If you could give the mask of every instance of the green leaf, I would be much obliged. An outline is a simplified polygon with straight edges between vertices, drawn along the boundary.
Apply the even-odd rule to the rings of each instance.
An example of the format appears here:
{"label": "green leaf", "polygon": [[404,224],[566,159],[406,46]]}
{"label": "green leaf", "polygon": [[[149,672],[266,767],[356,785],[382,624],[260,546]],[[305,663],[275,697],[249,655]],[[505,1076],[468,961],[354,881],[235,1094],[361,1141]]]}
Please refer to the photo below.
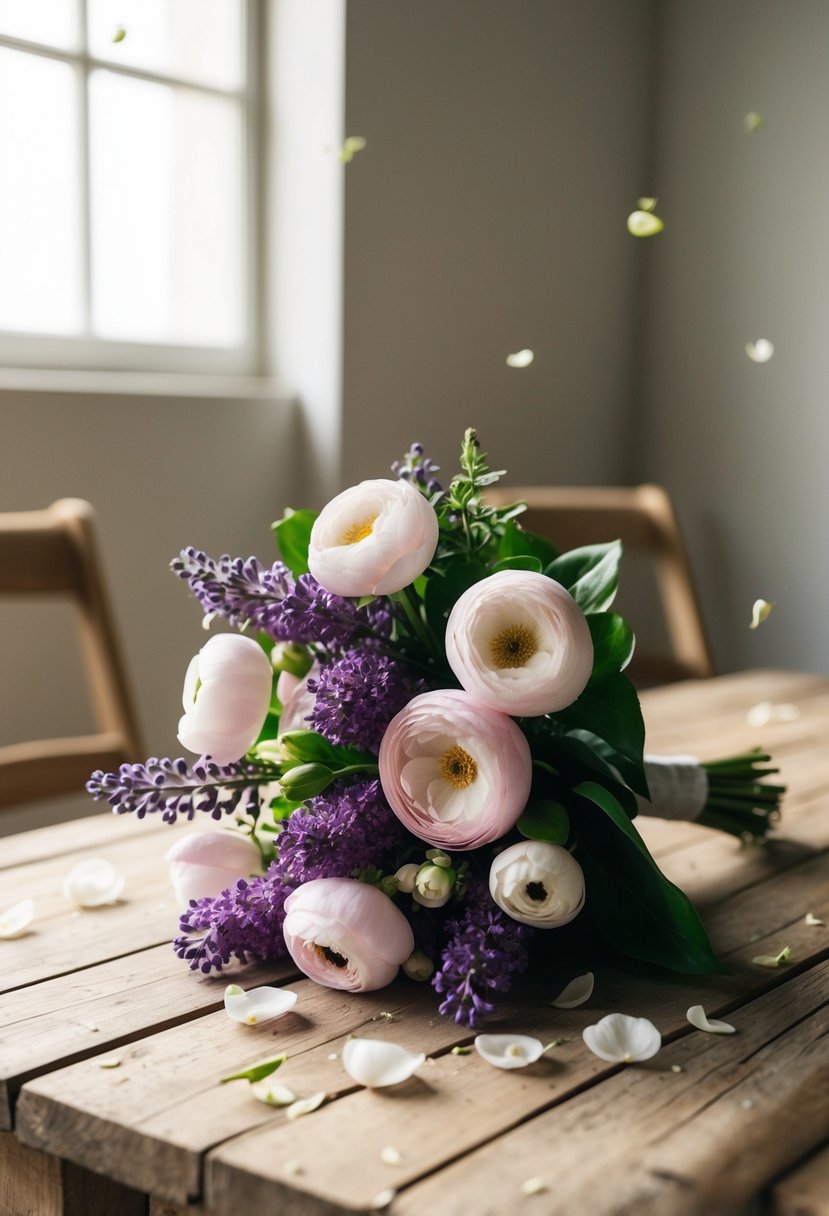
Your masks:
{"label": "green leaf", "polygon": [[583,782],[573,792],[581,798],[578,813],[579,838],[578,857],[585,873],[587,895],[586,906],[600,933],[623,954],[685,974],[729,973],[716,957],[698,914],[688,897],[662,874],[627,814],[610,792],[596,782]]}
{"label": "green leaf", "polygon": [[303,509],[295,511],[288,508],[281,520],[275,522],[272,526],[282,559],[295,577],[308,572],[307,556],[312,526],[317,516],[315,512]]}
{"label": "green leaf", "polygon": [[528,805],[516,824],[518,830],[525,838],[548,841],[552,843],[563,845],[567,840],[570,828],[569,817],[565,808],[558,802],[551,800],[539,800]]}
{"label": "green leaf", "polygon": [[560,555],[554,545],[544,537],[523,528],[511,519],[506,524],[503,535],[499,541],[498,554],[500,559],[525,555],[533,556],[540,560],[542,569],[548,565]]}
{"label": "green leaf", "polygon": [[613,762],[632,789],[647,798],[648,792],[643,763],[645,729],[637,694],[627,677],[620,673],[608,676],[596,685],[589,684],[574,703],[553,717],[566,732],[575,731],[594,736],[608,744],[615,754]]}
{"label": "green leaf", "polygon": [[587,546],[572,550],[559,556],[545,568],[544,573],[561,583],[570,593],[585,613],[599,613],[610,607],[615,597],[618,583],[618,569],[622,554],[621,542],[617,540],[604,544]]}
{"label": "green leaf", "polygon": [[288,1059],[288,1055],[284,1053],[277,1056],[261,1060],[234,1074],[221,1078],[221,1083],[243,1079],[253,1082],[262,1080],[271,1075],[281,1067]]}
{"label": "green leaf", "polygon": [[542,562],[540,558],[527,554],[504,558],[498,562],[492,567],[493,573],[504,570],[526,570],[538,573],[542,573]]}
{"label": "green leaf", "polygon": [[478,560],[454,562],[444,575],[434,574],[429,578],[425,593],[425,610],[429,625],[439,639],[443,639],[448,615],[455,603],[468,588],[487,576],[488,572],[484,564]]}
{"label": "green leaf", "polygon": [[608,677],[621,671],[629,662],[634,650],[634,635],[628,623],[618,613],[595,613],[586,617],[594,648],[594,661],[590,681],[591,685],[599,683]]}

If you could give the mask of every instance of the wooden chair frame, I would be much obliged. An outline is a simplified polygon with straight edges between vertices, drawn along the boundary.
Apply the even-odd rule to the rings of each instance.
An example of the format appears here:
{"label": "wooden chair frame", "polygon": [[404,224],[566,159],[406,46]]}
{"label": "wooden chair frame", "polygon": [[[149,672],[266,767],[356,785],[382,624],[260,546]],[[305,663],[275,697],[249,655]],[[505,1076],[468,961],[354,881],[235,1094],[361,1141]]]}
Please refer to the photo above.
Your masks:
{"label": "wooden chair frame", "polygon": [[692,579],[689,563],[671,500],[665,489],[653,483],[630,487],[495,487],[487,493],[487,501],[499,507],[523,500],[529,508],[516,522],[546,537],[562,550],[619,538],[628,550],[646,552],[652,557],[671,651],[667,656],[636,650],[628,672],[635,683],[642,685],[660,684],[688,678],[706,678],[715,674],[712,657]]}
{"label": "wooden chair frame", "polygon": [[95,734],[12,744],[0,747],[0,809],[52,796],[82,791],[91,772],[96,768],[115,769],[121,762],[138,760],[143,753],[137,721],[113,621],[95,538],[95,513],[89,503],[79,499],[63,499],[42,510],[0,513],[0,595],[67,598],[75,602],[87,682],[99,732]]}

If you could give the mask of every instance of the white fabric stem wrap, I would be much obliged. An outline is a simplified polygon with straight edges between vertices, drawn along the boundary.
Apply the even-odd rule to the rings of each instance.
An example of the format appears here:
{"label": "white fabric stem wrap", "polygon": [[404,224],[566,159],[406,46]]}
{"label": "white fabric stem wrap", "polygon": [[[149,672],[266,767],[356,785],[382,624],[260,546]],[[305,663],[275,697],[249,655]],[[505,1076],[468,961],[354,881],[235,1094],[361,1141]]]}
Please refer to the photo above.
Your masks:
{"label": "white fabric stem wrap", "polygon": [[695,821],[704,809],[708,796],[708,774],[696,757],[690,755],[658,756],[645,754],[644,758],[645,772],[651,796],[649,801],[637,795],[638,810],[642,815],[672,820]]}

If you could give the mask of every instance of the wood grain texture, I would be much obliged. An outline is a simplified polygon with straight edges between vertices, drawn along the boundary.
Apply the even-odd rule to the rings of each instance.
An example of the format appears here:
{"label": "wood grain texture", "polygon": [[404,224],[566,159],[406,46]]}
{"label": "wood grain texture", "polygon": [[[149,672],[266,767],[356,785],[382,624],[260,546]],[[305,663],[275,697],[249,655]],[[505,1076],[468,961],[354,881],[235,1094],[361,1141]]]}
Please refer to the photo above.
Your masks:
{"label": "wood grain texture", "polygon": [[777,1183],[773,1188],[770,1207],[772,1216],[829,1216],[829,1145],[827,1145]]}
{"label": "wood grain texture", "polygon": [[[89,816],[69,822],[20,833],[0,839],[0,871],[40,861],[51,856],[67,857],[93,849],[103,848],[124,838],[136,839],[160,832],[170,832],[171,828],[156,817],[139,821],[131,816],[116,816],[106,804],[96,804],[89,798]],[[0,876],[0,892],[4,890],[4,879]]]}
{"label": "wood grain texture", "polygon": [[21,1144],[15,1136],[7,1132],[0,1132],[0,1212],[5,1216],[62,1216],[62,1187],[60,1163],[58,1159],[40,1151]]}

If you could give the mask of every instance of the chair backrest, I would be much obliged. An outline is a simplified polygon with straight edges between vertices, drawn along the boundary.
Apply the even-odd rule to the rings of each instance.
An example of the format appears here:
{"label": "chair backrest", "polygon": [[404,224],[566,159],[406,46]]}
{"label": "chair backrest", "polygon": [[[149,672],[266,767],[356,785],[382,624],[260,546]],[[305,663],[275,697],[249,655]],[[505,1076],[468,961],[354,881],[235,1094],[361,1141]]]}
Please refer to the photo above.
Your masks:
{"label": "chair backrest", "polygon": [[89,692],[98,730],[95,734],[9,744],[0,748],[0,809],[56,795],[82,791],[93,768],[115,769],[122,762],[139,760],[143,751],[133,705],[115,631],[94,534],[94,512],[89,503],[78,499],[61,499],[44,510],[0,513],[0,596],[63,597],[74,602]]}
{"label": "chair backrest", "polygon": [[640,686],[665,683],[688,678],[708,677],[714,674],[712,658],[690,572],[689,564],[670,497],[662,487],[650,483],[632,487],[495,487],[487,493],[487,502],[500,506],[523,500],[528,508],[517,522],[549,539],[562,551],[619,538],[627,550],[646,552],[652,560],[669,644],[669,654],[650,653],[638,644],[627,674]]}

